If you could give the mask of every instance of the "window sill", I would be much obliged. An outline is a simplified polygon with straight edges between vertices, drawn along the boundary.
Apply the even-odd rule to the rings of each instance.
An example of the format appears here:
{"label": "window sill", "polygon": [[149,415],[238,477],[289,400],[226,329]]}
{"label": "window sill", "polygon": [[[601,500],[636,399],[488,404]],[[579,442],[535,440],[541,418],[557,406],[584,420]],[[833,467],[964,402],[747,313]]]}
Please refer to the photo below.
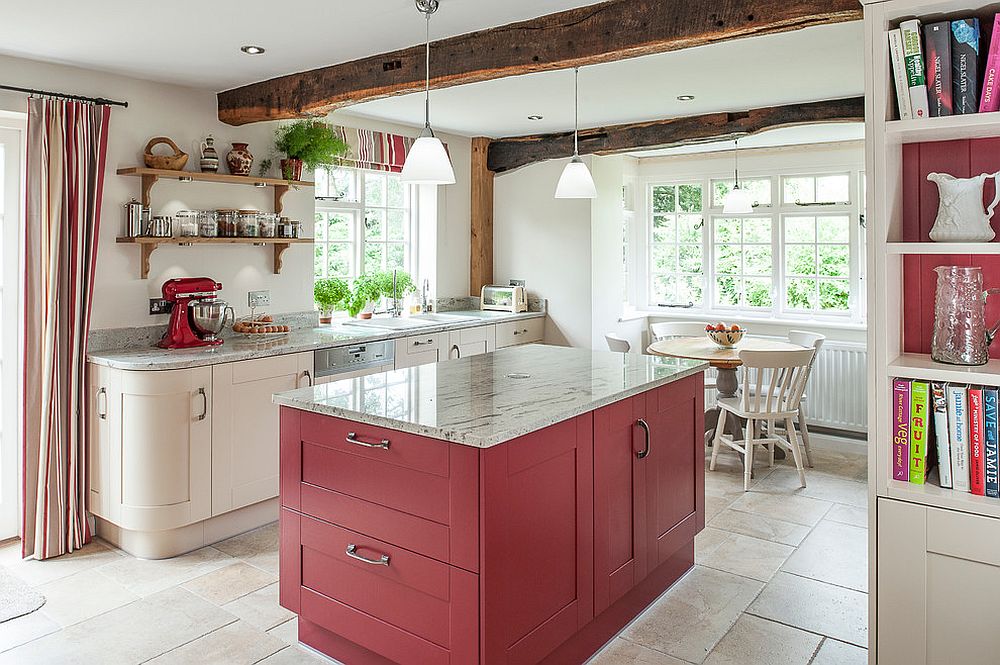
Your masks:
{"label": "window sill", "polygon": [[850,321],[841,321],[825,319],[803,318],[780,318],[755,316],[734,312],[708,312],[692,310],[671,311],[642,309],[636,309],[622,315],[618,321],[623,322],[649,318],[683,320],[704,320],[713,321],[717,319],[731,319],[746,322],[786,326],[798,326],[814,328],[863,331],[867,331],[867,324]]}

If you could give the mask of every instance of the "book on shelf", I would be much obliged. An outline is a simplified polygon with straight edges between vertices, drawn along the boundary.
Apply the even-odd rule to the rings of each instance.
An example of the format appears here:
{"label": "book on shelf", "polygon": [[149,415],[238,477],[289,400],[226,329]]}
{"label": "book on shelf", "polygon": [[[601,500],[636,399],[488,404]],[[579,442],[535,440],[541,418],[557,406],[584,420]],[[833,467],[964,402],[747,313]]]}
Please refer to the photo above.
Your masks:
{"label": "book on shelf", "polygon": [[1000,68],[1000,13],[994,16],[993,29],[983,74],[983,85],[980,99],[979,112],[994,112],[1000,110]]}
{"label": "book on shelf", "polygon": [[980,40],[980,27],[978,18],[959,19],[951,22],[952,79],[953,91],[953,114],[969,114],[978,112],[978,87]]}
{"label": "book on shelf", "polygon": [[892,457],[893,479],[907,481],[909,480],[909,445],[910,403],[910,391],[911,385],[909,379],[896,379],[893,383],[893,414],[894,420],[892,446]]}
{"label": "book on shelf", "polygon": [[913,19],[901,23],[899,27],[902,37],[904,59],[912,117],[917,119],[929,117],[929,105],[924,64],[920,24],[919,20]]}
{"label": "book on shelf", "polygon": [[948,426],[948,415],[947,400],[945,392],[945,384],[941,382],[932,382],[931,387],[931,408],[933,412],[933,426],[936,444],[936,456],[939,473],[939,483],[942,488],[952,488],[950,441]]}
{"label": "book on shelf", "polygon": [[983,391],[981,387],[971,386],[968,391],[969,451],[970,481],[970,493],[978,495],[985,495],[983,436],[984,432]]}
{"label": "book on shelf", "polygon": [[956,384],[947,384],[946,390],[948,409],[948,424],[951,441],[950,449],[952,466],[952,482],[954,490],[967,492],[970,488],[968,449],[967,386]]}
{"label": "book on shelf", "polygon": [[929,113],[930,117],[952,116],[953,104],[951,38],[950,22],[944,21],[930,24],[924,26],[924,45],[926,53],[926,74],[929,102]]}
{"label": "book on shelf", "polygon": [[901,30],[897,28],[888,32],[889,51],[897,102],[898,113],[901,120],[912,119],[912,114],[906,70]]}
{"label": "book on shelf", "polygon": [[983,389],[984,423],[985,495],[994,498],[1000,497],[1000,467],[998,467],[998,458],[1000,441],[998,438],[998,389],[994,387],[988,387]]}
{"label": "book on shelf", "polygon": [[909,482],[919,484],[925,484],[927,475],[929,458],[928,453],[928,441],[930,433],[929,408],[929,385],[926,381],[912,380],[910,388],[911,417],[909,429],[910,433],[910,451]]}

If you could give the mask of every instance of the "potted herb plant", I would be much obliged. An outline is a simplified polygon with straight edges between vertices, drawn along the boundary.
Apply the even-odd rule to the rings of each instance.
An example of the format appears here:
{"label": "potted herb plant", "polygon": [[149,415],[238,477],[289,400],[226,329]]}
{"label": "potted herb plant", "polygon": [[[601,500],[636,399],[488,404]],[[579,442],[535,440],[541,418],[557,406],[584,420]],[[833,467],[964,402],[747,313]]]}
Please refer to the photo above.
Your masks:
{"label": "potted herb plant", "polygon": [[348,297],[344,303],[350,316],[362,318],[371,318],[374,303],[378,301],[382,295],[381,284],[378,273],[361,274],[355,279]]}
{"label": "potted herb plant", "polygon": [[320,324],[328,324],[332,322],[333,312],[352,294],[345,280],[337,278],[317,279],[314,285],[314,299],[320,311]]}
{"label": "potted herb plant", "polygon": [[333,126],[320,120],[306,119],[279,126],[275,133],[275,146],[278,151],[284,154],[285,158],[280,160],[281,177],[287,180],[301,180],[303,164],[310,169],[325,165],[333,164],[337,158],[347,154],[349,147],[338,135]]}

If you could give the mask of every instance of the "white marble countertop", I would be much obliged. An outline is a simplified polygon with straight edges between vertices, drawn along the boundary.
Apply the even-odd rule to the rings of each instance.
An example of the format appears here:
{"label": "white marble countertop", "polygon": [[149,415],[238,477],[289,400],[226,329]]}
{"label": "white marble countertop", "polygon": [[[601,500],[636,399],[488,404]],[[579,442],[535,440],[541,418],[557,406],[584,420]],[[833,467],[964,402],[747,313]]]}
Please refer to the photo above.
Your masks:
{"label": "white marble countertop", "polygon": [[360,343],[408,337],[415,335],[431,334],[516,320],[544,317],[545,312],[526,312],[515,314],[503,312],[474,310],[449,312],[445,314],[469,317],[455,321],[397,330],[367,328],[342,323],[314,328],[295,330],[279,338],[256,340],[240,336],[228,337],[221,346],[170,350],[147,346],[122,350],[99,351],[88,354],[88,360],[96,364],[124,370],[165,370],[197,367],[293,353],[306,352]]}
{"label": "white marble countertop", "polygon": [[695,361],[541,345],[527,345],[502,349],[492,353],[315,386],[273,395],[275,404],[480,448],[487,448],[707,369],[708,364]]}

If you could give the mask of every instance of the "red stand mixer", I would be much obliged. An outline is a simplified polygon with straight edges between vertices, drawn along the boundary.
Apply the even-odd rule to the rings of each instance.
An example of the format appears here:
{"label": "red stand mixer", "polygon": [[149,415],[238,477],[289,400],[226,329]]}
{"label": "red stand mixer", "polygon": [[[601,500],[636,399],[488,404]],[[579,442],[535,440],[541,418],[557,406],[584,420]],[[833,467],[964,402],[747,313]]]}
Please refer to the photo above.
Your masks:
{"label": "red stand mixer", "polygon": [[226,301],[217,298],[217,292],[222,289],[222,284],[210,278],[179,278],[167,280],[161,288],[163,300],[172,303],[171,317],[166,331],[157,346],[168,349],[178,349],[221,345],[224,341],[217,336],[225,326],[227,318],[233,311]]}

